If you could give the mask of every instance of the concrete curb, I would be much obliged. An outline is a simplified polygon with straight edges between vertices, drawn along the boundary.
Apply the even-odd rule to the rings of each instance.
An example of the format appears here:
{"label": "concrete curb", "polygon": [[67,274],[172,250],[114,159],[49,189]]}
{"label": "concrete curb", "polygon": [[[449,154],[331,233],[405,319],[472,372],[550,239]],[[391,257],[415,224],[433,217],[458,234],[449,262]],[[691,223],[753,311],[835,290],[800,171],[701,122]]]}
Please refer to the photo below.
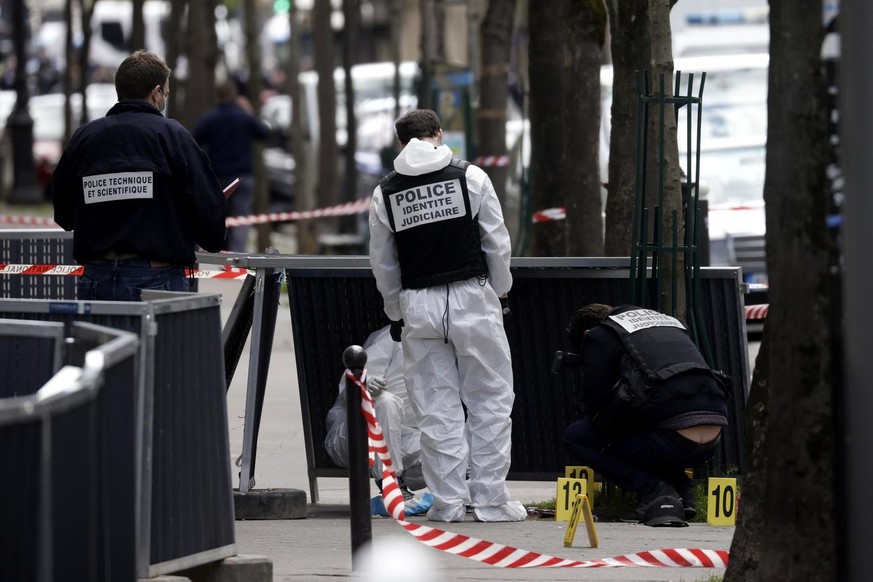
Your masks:
{"label": "concrete curb", "polygon": [[306,493],[298,489],[266,489],[262,490],[252,490],[244,494],[234,489],[235,519],[240,520],[265,520],[298,519],[306,518],[307,510]]}
{"label": "concrete curb", "polygon": [[[187,570],[177,573],[185,578],[177,580],[189,580],[193,582],[273,582],[273,565],[271,560],[263,556],[247,555],[238,555]],[[177,582],[171,576],[166,582]]]}

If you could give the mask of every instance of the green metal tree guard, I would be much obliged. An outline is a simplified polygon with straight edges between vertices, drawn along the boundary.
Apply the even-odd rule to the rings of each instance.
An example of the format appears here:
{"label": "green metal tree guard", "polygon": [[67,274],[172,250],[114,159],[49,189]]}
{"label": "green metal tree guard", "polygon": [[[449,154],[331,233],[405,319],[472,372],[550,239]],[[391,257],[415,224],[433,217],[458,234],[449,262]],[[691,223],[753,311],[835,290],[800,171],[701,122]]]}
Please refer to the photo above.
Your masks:
{"label": "green metal tree guard", "polygon": [[[700,75],[700,85],[694,96],[694,73],[686,75],[685,94],[681,92],[682,72],[676,71],[673,93],[667,93],[664,72],[660,73],[657,92],[652,91],[652,72],[637,70],[636,79],[638,99],[637,122],[637,155],[633,235],[631,252],[630,295],[633,304],[663,311],[658,302],[664,291],[664,277],[667,263],[671,269],[671,297],[670,314],[685,319],[691,336],[709,364],[713,365],[712,352],[701,313],[700,256],[700,244],[702,224],[699,195],[699,160],[702,112],[702,97],[706,76],[705,72]],[[676,120],[681,114],[686,116],[686,131],[678,139],[685,139],[685,180],[682,186],[681,221],[683,233],[681,242],[677,226],[680,222],[677,210],[672,210],[673,226],[670,233],[666,233],[664,224],[665,148],[665,120],[669,105],[674,105]],[[651,209],[646,206],[649,137],[648,130],[652,107],[657,111],[657,204]],[[686,307],[684,314],[677,314],[678,285],[681,278],[685,285]],[[682,258],[683,272],[680,279],[678,258]]]}

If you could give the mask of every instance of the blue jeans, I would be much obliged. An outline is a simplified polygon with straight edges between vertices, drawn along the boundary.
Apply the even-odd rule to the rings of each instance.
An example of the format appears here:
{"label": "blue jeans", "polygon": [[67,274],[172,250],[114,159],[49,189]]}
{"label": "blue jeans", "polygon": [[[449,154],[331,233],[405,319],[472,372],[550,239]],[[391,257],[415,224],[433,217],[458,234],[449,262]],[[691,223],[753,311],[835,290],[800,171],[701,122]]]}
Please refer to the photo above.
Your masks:
{"label": "blue jeans", "polygon": [[622,435],[606,443],[592,425],[590,418],[586,417],[569,425],[564,434],[564,444],[574,459],[602,474],[609,481],[626,490],[631,490],[644,494],[654,489],[663,480],[675,488],[681,495],[690,488],[691,482],[684,469],[704,463],[712,458],[720,438],[701,446],[670,429],[654,429]]}
{"label": "blue jeans", "polygon": [[77,299],[83,300],[142,301],[142,289],[188,292],[190,286],[183,267],[152,267],[148,260],[136,258],[134,259],[100,260],[86,263],[84,271],[77,284]]}

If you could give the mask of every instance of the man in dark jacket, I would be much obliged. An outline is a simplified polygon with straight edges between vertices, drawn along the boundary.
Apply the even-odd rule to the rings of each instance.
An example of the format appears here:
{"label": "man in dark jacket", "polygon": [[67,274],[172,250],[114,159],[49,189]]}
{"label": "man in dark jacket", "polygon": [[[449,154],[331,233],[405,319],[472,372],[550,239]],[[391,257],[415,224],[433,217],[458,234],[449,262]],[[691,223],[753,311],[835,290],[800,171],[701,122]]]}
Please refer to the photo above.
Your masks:
{"label": "man in dark jacket", "polygon": [[185,291],[189,289],[184,267],[194,265],[196,244],[213,253],[222,249],[225,236],[226,204],[225,197],[205,155],[187,130],[178,122],[164,117],[169,90],[170,70],[160,57],[145,51],[136,51],[121,63],[115,75],[115,84],[119,102],[111,108],[105,117],[86,124],[74,133],[59,162],[52,179],[55,221],[66,230],[74,230],[73,256],[86,269],[78,284],[78,299],[83,300],[141,300],[142,289]]}
{"label": "man in dark jacket", "polygon": [[[564,442],[572,457],[589,466],[623,489],[637,491],[641,503],[628,520],[641,521],[652,504],[665,505],[664,498],[683,502],[685,519],[695,516],[692,483],[684,470],[712,459],[723,429],[727,424],[726,392],[719,376],[709,368],[680,321],[657,311],[626,305],[613,308],[600,304],[590,304],[576,311],[571,318],[568,332],[573,349],[582,356],[583,389],[582,402],[587,416],[570,425],[565,431]],[[683,525],[681,509],[676,518],[649,525]]]}
{"label": "man in dark jacket", "polygon": [[[237,178],[241,180],[238,187],[228,199],[230,216],[246,216],[252,214],[255,185],[252,140],[263,140],[269,136],[269,128],[253,115],[251,106],[245,98],[239,96],[236,84],[232,81],[226,81],[216,88],[217,106],[202,116],[194,128],[193,136],[206,151],[219,182],[225,186]],[[229,228],[226,249],[235,252],[246,252],[250,226],[245,225]]]}

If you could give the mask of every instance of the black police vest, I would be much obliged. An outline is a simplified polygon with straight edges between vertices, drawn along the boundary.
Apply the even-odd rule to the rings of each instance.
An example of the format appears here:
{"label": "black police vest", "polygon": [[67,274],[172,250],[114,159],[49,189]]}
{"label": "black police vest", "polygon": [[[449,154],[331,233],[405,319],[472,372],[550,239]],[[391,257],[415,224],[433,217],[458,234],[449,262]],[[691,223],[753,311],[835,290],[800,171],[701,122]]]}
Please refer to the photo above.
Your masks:
{"label": "black police vest", "polygon": [[383,179],[380,184],[390,225],[395,234],[403,289],[417,289],[464,280],[476,276],[487,275],[487,266],[482,249],[477,218],[472,216],[465,173],[469,162],[454,159],[444,169],[418,176],[408,176],[392,172]]}
{"label": "black police vest", "polygon": [[677,319],[653,310],[630,306],[620,306],[612,310],[602,323],[616,332],[627,353],[643,376],[642,381],[654,382],[661,381],[690,370],[711,370],[684,327]]}

